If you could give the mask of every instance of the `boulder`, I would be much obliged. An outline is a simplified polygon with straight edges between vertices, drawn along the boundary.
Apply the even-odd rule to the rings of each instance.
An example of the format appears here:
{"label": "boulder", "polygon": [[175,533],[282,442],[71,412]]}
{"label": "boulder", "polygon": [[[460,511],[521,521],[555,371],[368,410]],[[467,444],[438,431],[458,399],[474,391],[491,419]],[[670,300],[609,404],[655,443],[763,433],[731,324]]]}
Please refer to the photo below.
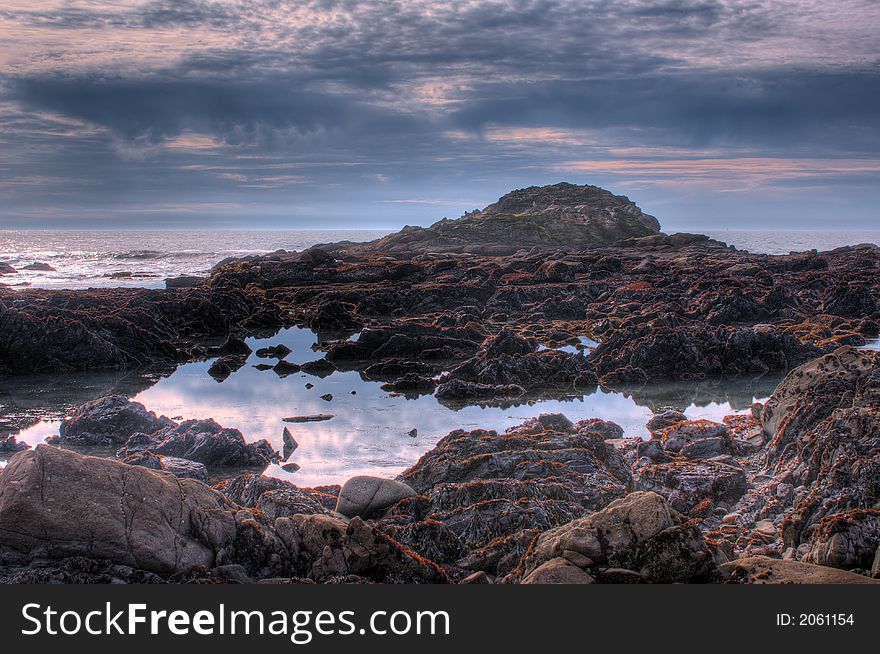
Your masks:
{"label": "boulder", "polygon": [[569,552],[575,553],[591,566],[602,566],[630,570],[639,574],[647,581],[661,583],[708,581],[715,572],[715,564],[711,551],[695,526],[682,520],[659,494],[648,492],[634,492],[609,504],[605,509],[545,532],[538,537],[521,564],[523,578],[528,579],[531,574],[547,562],[562,557]]}
{"label": "boulder", "polygon": [[159,417],[153,412],[147,411],[143,404],[131,401],[121,395],[109,395],[86,403],[77,408],[71,416],[63,420],[58,431],[63,444],[76,445],[124,444],[134,433],[144,433],[148,434],[176,424],[164,416]]}
{"label": "boulder", "polygon": [[138,466],[131,466],[112,460],[85,456],[43,445],[14,457],[0,478],[0,561],[7,563],[26,563],[36,560],[55,560],[76,556],[103,559],[140,570],[166,574],[186,572],[195,567],[208,568],[227,563],[243,564],[250,574],[284,574],[287,570],[287,551],[265,522],[258,517],[235,506],[220,493],[195,480],[178,478]]}
{"label": "boulder", "polygon": [[337,502],[336,511],[347,517],[364,516],[379,512],[405,498],[417,494],[411,487],[400,481],[369,476],[356,476],[349,479],[342,487]]}
{"label": "boulder", "polygon": [[227,354],[216,359],[208,369],[208,374],[218,382],[224,381],[235,372],[242,368],[247,363],[247,355]]}
{"label": "boulder", "polygon": [[858,574],[824,566],[790,560],[782,560],[761,556],[755,556],[735,560],[720,566],[721,572],[727,583],[784,584],[880,584],[880,579],[872,579]]}

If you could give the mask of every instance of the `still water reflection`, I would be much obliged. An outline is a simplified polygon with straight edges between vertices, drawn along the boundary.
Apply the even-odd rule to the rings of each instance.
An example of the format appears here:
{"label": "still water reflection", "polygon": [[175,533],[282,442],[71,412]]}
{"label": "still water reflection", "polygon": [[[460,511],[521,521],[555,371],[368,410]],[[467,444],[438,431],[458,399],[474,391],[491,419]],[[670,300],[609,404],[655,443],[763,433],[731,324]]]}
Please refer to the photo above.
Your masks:
{"label": "still water reflection", "polygon": [[[238,428],[249,441],[265,437],[280,450],[282,429],[287,425],[300,445],[291,459],[302,467],[292,474],[274,466],[266,473],[306,485],[340,483],[354,474],[394,475],[410,465],[450,430],[481,428],[502,430],[540,413],[561,412],[573,420],[596,417],[614,421],[624,427],[627,436],[647,436],[644,426],[656,407],[671,406],[686,410],[691,417],[720,420],[724,415],[746,411],[754,400],[768,397],[779,378],[750,381],[657,384],[611,390],[601,390],[574,397],[539,397],[511,407],[446,407],[429,394],[413,399],[384,392],[378,382],[364,380],[358,372],[337,372],[323,378],[299,372],[282,378],[270,370],[260,371],[253,366],[268,361],[251,355],[246,365],[220,383],[207,374],[211,361],[186,364],[158,380],[121,375],[93,378],[90,386],[85,377],[72,377],[68,385],[57,379],[51,386],[32,380],[31,391],[0,389],[0,405],[26,406],[32,419],[40,422],[22,430],[17,438],[32,445],[57,432],[59,417],[71,406],[109,392],[121,392],[143,403],[147,408],[178,420],[211,417],[223,426]],[[252,349],[283,343],[293,350],[286,360],[301,363],[321,358],[324,353],[314,350],[316,335],[308,329],[291,328],[267,339],[248,339]],[[333,420],[303,424],[285,424],[283,417],[333,413]],[[321,397],[331,394],[329,402]],[[408,435],[415,428],[417,436]]]}

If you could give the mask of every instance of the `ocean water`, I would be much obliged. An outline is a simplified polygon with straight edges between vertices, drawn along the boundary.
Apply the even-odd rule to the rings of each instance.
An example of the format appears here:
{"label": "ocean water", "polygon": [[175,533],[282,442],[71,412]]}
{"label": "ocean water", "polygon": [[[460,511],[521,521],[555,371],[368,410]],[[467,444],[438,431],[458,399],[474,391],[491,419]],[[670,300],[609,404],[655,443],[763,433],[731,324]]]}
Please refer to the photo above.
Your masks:
{"label": "ocean water", "polygon": [[784,231],[762,230],[711,230],[702,232],[710,237],[749,252],[769,254],[787,254],[793,251],[806,251],[814,249],[821,251],[826,251],[845,246],[866,243],[880,245],[880,230],[844,231],[818,230]]}
{"label": "ocean water", "polygon": [[[204,275],[214,265],[225,258],[268,253],[279,249],[301,250],[316,244],[345,240],[366,241],[381,237],[388,232],[374,230],[200,231],[120,231],[0,230],[0,260],[19,270],[16,274],[0,276],[0,283],[18,288],[28,286],[44,288],[137,287],[162,288],[167,277],[183,275]],[[866,242],[880,244],[880,231],[756,231],[714,230],[706,234],[742,249],[754,252],[777,254],[814,249],[823,250]],[[20,269],[32,263],[46,263],[56,271],[29,271]],[[132,273],[130,278],[113,278],[118,273]]]}
{"label": "ocean water", "polygon": [[[43,288],[83,289],[96,287],[131,287],[164,288],[165,278],[183,275],[204,275],[217,263],[225,258],[264,254],[281,249],[300,251],[317,244],[347,240],[354,241],[368,241],[384,236],[387,232],[371,230],[295,230],[273,231],[264,230],[232,231],[227,230],[171,231],[77,231],[51,230],[1,230],[0,235],[0,262],[7,262],[19,272],[0,277],[0,282],[14,287],[27,286]],[[28,271],[21,268],[32,263],[46,263],[56,271]],[[113,278],[118,273],[132,273],[130,278]]]}
{"label": "ocean water", "polygon": [[[26,385],[9,380],[0,384],[0,408],[21,409],[39,420],[16,435],[19,441],[34,445],[57,433],[61,417],[78,404],[112,392],[129,395],[149,409],[177,420],[213,418],[221,425],[239,429],[248,442],[266,438],[280,451],[285,425],[300,444],[290,459],[302,467],[292,474],[272,465],[266,473],[304,486],[341,483],[357,473],[392,477],[413,464],[442,437],[454,429],[506,429],[542,413],[563,413],[573,421],[597,417],[620,424],[628,437],[648,437],[645,424],[659,407],[673,406],[687,412],[688,416],[719,421],[726,415],[747,413],[752,403],[769,397],[779,380],[779,376],[753,380],[723,380],[653,384],[613,390],[596,389],[580,394],[551,393],[505,406],[448,406],[430,394],[412,398],[383,391],[380,382],[366,380],[357,372],[337,371],[324,378],[300,372],[281,378],[271,370],[258,371],[253,364],[275,361],[250,356],[246,365],[219,383],[207,373],[212,361],[185,364],[156,382],[133,382],[131,375],[107,373],[83,374],[48,380],[28,379]],[[286,360],[300,364],[322,358],[314,331],[290,327],[269,338],[247,340],[252,349],[283,343],[293,350]],[[284,417],[331,413],[332,420],[301,424],[285,424]],[[328,393],[333,397],[328,401],[321,398]],[[416,437],[407,435],[416,428]]]}

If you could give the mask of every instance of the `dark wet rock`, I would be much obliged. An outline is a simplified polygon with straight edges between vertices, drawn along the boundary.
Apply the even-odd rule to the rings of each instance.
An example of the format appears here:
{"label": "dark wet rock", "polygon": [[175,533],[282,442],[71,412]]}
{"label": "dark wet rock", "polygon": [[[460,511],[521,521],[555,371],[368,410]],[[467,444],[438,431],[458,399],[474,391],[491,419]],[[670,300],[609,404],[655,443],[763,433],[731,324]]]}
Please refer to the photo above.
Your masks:
{"label": "dark wet rock", "polygon": [[503,329],[496,335],[487,339],[481,346],[480,354],[484,357],[496,357],[503,354],[514,355],[522,355],[532,353],[535,349],[535,344],[507,329]]}
{"label": "dark wet rock", "polygon": [[166,289],[186,289],[198,286],[207,281],[208,278],[196,276],[177,276],[179,277],[167,278],[165,282]]}
{"label": "dark wet rock", "polygon": [[568,521],[589,510],[602,507],[625,493],[629,479],[629,471],[619,453],[604,442],[600,421],[594,422],[592,430],[582,424],[574,425],[562,416],[545,415],[502,435],[488,431],[453,432],[443,439],[412,468],[402,474],[400,479],[413,487],[420,495],[403,500],[390,508],[379,523],[380,528],[398,538],[419,553],[438,555],[438,542],[446,544],[441,562],[450,563],[460,556],[459,566],[484,566],[493,573],[508,572],[527,545],[516,539],[516,534],[545,530]]}
{"label": "dark wet rock", "polygon": [[18,271],[15,268],[6,262],[0,262],[0,275],[14,274]]}
{"label": "dark wet rock", "polygon": [[672,409],[668,409],[655,414],[646,424],[646,428],[652,433],[661,431],[677,423],[689,420],[689,418],[682,412]]}
{"label": "dark wet rock", "polygon": [[605,442],[605,437],[595,430],[571,433],[530,429],[520,432],[514,428],[503,434],[487,430],[454,431],[442,439],[412,467],[398,477],[421,494],[439,484],[501,479],[523,481],[541,480],[545,484],[560,483],[571,488],[574,495],[586,507],[604,506],[613,498],[621,496],[630,480],[628,471],[620,454]]}
{"label": "dark wet rock", "polygon": [[561,388],[566,389],[583,388],[595,386],[598,380],[591,364],[585,356],[550,350],[545,350],[518,356],[507,354],[488,356],[483,354],[468,360],[441,376],[441,388],[447,384],[458,381],[486,386],[517,386],[533,388]]}
{"label": "dark wet rock", "polygon": [[364,371],[364,375],[370,378],[380,379],[392,377],[407,377],[411,375],[421,378],[426,374],[433,374],[435,370],[433,365],[418,361],[410,361],[397,358],[392,358],[371,364]]}
{"label": "dark wet rock", "polygon": [[247,359],[247,355],[228,354],[220,357],[214,361],[207,371],[209,375],[217,381],[221,382],[225,380],[235,372],[243,367],[246,363]]}
{"label": "dark wet rock", "polygon": [[[392,360],[433,361],[471,356],[475,353],[483,339],[483,333],[465,328],[445,328],[426,325],[400,325],[395,328],[366,328],[362,330],[357,341],[343,341],[333,344],[329,349],[326,356],[328,360],[336,363],[347,362],[386,360],[386,365],[392,365]],[[418,367],[404,372],[419,372]]]}
{"label": "dark wet rock", "polygon": [[194,479],[208,483],[208,471],[204,464],[176,457],[157,455],[150,452],[140,451],[125,457],[122,462],[129,465],[141,466],[147,468],[167,472],[178,477]]}
{"label": "dark wet rock", "polygon": [[409,372],[396,380],[382,385],[381,388],[386,391],[407,394],[420,393],[431,393],[436,387],[436,383],[432,378],[424,377]]}
{"label": "dark wet rock", "polygon": [[357,329],[363,326],[363,320],[355,313],[353,305],[334,300],[330,300],[318,304],[309,314],[307,320],[308,326],[315,331],[324,330],[336,330]]}
{"label": "dark wet rock", "polygon": [[[809,555],[811,560],[838,561],[838,565],[866,565],[870,546],[861,535],[863,531],[854,516],[875,509],[880,501],[880,462],[878,434],[880,430],[880,362],[876,353],[844,347],[804,365],[789,373],[760,411],[761,423],[771,439],[763,452],[763,469],[757,472],[751,487],[734,508],[739,516],[736,529],[724,528],[717,530],[717,537],[733,541],[738,552],[768,554],[803,560]],[[765,531],[758,527],[769,522],[774,529]]]}
{"label": "dark wet rock", "polygon": [[407,497],[415,495],[415,491],[406,484],[396,480],[367,476],[356,476],[349,479],[342,487],[337,502],[336,511],[347,517],[364,516],[379,512]]}
{"label": "dark wet rock", "polygon": [[329,393],[328,393],[321,396],[320,397],[323,401],[330,402],[333,400],[333,395]]}
{"label": "dark wet rock", "polygon": [[277,375],[284,377],[301,371],[301,366],[295,363],[289,362],[285,360],[281,360],[272,368]]}
{"label": "dark wet rock", "polygon": [[763,374],[774,371],[787,371],[822,353],[821,349],[814,345],[805,343],[771,325],[736,327],[695,324],[685,328],[681,326],[656,328],[632,327],[604,335],[601,343],[590,357],[601,379],[610,383],[654,381],[668,379],[703,379],[709,377]]}
{"label": "dark wet rock", "polygon": [[277,345],[258,349],[256,352],[256,356],[260,358],[268,358],[283,359],[293,351],[287,346],[283,344],[279,344]]}
{"label": "dark wet rock", "polygon": [[311,375],[323,378],[329,376],[338,369],[330,362],[325,359],[319,359],[301,364],[301,370]]}
{"label": "dark wet rock", "polygon": [[4,437],[0,436],[0,454],[9,454],[18,452],[29,448],[29,445],[25,443],[17,441],[15,435],[11,435]]}
{"label": "dark wet rock", "polygon": [[123,444],[135,433],[152,433],[160,429],[176,424],[164,416],[158,416],[153,412],[147,411],[143,404],[130,401],[123,396],[111,395],[88,402],[77,408],[71,416],[63,420],[58,430],[62,444],[82,445]]}
{"label": "dark wet rock", "polygon": [[195,345],[195,341],[225,336],[242,325],[278,328],[282,317],[278,307],[266,301],[261,293],[233,287],[214,288],[200,287],[175,291],[117,288],[76,291],[35,289],[24,292],[0,291],[0,371],[16,373],[47,372],[57,374],[69,371],[108,368],[139,368],[145,366],[166,366],[205,357],[205,349]]}
{"label": "dark wet rock", "polygon": [[521,559],[540,531],[536,529],[524,529],[505,536],[501,536],[493,539],[483,546],[472,550],[463,558],[457,562],[458,567],[468,570],[480,570],[496,576],[504,576],[511,572],[518,566]]}
{"label": "dark wet rock", "polygon": [[258,370],[263,371],[271,370],[275,367],[274,366],[269,364],[264,363],[260,363],[258,364],[254,364],[253,367]]}
{"label": "dark wet rock", "polygon": [[314,414],[316,415],[298,416],[287,417],[282,419],[285,422],[297,424],[297,423],[318,422],[329,420],[335,417],[334,415],[330,414]]}
{"label": "dark wet rock", "polygon": [[252,350],[243,339],[232,335],[229,335],[223,344],[216,349],[216,353],[222,356],[232,355],[230,356],[246,357],[251,354]]}
{"label": "dark wet rock", "polygon": [[440,401],[471,401],[485,399],[506,398],[519,397],[525,394],[525,389],[521,386],[510,384],[505,385],[499,384],[484,384],[454,379],[440,384],[437,388],[435,395]]}
{"label": "dark wet rock", "polygon": [[[543,565],[562,558],[564,553],[570,551],[580,555],[592,566],[627,569],[638,574],[647,582],[660,583],[709,581],[716,572],[716,566],[709,547],[696,527],[682,520],[668,505],[663,498],[655,493],[635,492],[613,502],[602,510],[548,531],[538,537],[524,558],[521,567],[522,578],[526,579]],[[583,572],[589,572],[593,567],[585,569],[575,566]]]}
{"label": "dark wet rock", "polygon": [[283,471],[290,473],[294,473],[301,469],[300,465],[294,462],[287,462],[280,466]]}
{"label": "dark wet rock", "polygon": [[155,454],[174,456],[202,463],[210,467],[264,467],[273,461],[278,461],[278,455],[265,440],[254,443],[247,443],[239,430],[222,427],[210,418],[206,420],[190,420],[163,428],[146,438],[136,435],[127,442],[121,454],[125,456],[141,451],[151,452]]}
{"label": "dark wet rock", "polygon": [[299,260],[315,266],[331,266],[335,265],[336,261],[334,257],[318,247],[313,247],[302,252],[299,257]]}
{"label": "dark wet rock", "polygon": [[284,427],[282,432],[283,452],[284,456],[287,457],[295,451],[298,447],[298,443],[293,436],[287,427]]}

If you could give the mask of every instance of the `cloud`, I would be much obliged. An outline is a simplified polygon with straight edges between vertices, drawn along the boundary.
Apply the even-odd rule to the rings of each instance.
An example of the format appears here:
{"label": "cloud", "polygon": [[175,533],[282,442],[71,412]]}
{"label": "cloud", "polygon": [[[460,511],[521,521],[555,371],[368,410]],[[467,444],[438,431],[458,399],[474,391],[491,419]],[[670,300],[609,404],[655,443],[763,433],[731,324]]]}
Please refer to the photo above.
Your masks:
{"label": "cloud", "polygon": [[[871,162],[880,159],[880,74],[875,27],[880,21],[880,4],[863,0],[818,1],[662,0],[489,0],[428,1],[307,0],[293,4],[271,0],[104,2],[6,1],[0,15],[0,188],[6,209],[0,224],[62,206],[96,210],[157,205],[205,207],[206,217],[217,202],[266,216],[266,221],[350,218],[365,206],[386,206],[382,221],[431,222],[437,210],[456,211],[455,197],[492,198],[516,185],[557,181],[560,174],[582,181],[620,185],[674,209],[688,184],[719,192],[737,188],[782,192],[782,187],[834,182],[864,188],[862,214],[880,199],[878,172]],[[814,209],[806,191],[792,203],[792,217]]]}

